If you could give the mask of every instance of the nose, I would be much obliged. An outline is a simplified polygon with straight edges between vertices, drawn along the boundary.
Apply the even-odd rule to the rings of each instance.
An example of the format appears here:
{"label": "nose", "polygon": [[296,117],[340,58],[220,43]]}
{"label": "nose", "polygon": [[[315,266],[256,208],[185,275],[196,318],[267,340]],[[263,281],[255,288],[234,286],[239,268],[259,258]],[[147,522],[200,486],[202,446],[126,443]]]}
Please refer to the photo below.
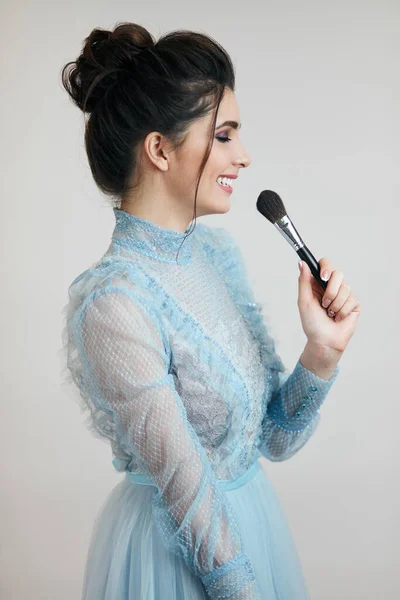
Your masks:
{"label": "nose", "polygon": [[251,158],[243,148],[243,151],[241,155],[233,161],[233,164],[236,165],[244,167],[248,167],[251,163]]}

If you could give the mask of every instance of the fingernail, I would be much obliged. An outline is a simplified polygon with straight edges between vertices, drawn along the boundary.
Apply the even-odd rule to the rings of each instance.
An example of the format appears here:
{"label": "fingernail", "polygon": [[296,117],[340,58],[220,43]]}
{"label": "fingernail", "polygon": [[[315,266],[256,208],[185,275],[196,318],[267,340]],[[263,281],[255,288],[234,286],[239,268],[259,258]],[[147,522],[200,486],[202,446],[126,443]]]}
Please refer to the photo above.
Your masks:
{"label": "fingernail", "polygon": [[301,273],[302,270],[302,262],[300,259],[298,262],[298,266]]}
{"label": "fingernail", "polygon": [[325,281],[328,281],[329,277],[329,272],[326,270],[324,270],[321,275],[321,279]]}
{"label": "fingernail", "polygon": [[330,310],[328,312],[328,316],[330,317],[334,317],[336,313],[334,311]]}
{"label": "fingernail", "polygon": [[329,306],[330,302],[331,301],[327,298],[324,298],[323,303],[322,301],[322,305],[325,309],[326,308]]}

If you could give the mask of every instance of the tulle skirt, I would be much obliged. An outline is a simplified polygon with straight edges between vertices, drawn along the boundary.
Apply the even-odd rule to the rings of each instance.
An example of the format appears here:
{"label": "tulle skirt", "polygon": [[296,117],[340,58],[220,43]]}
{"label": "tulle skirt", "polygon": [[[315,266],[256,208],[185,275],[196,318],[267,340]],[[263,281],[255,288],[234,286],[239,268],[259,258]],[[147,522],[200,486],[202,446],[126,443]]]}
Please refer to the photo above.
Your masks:
{"label": "tulle skirt", "polygon": [[[155,491],[155,487],[134,482],[127,473],[122,481],[115,486],[103,504],[94,524],[87,557],[83,586],[83,600],[208,600],[200,579],[191,573],[183,560],[165,548],[151,514],[151,496]],[[262,600],[305,600],[309,598],[299,558],[290,529],[278,498],[266,474],[257,460],[247,473],[224,488],[240,526],[246,554],[250,557]]]}

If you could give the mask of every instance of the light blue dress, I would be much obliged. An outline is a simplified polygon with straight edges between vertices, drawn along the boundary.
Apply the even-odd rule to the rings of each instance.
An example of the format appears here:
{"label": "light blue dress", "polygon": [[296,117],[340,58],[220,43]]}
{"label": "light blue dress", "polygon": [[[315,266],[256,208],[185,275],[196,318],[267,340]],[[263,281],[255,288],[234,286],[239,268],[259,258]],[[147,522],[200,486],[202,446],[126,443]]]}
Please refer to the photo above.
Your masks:
{"label": "light blue dress", "polygon": [[298,363],[291,374],[286,373],[264,321],[260,304],[255,301],[240,251],[228,231],[197,222],[195,229],[182,244],[183,234],[114,208],[115,226],[110,244],[100,261],[79,275],[70,285],[63,334],[66,381],[79,389],[78,399],[86,414],[89,431],[111,444],[114,468],[126,474],[110,493],[95,520],[86,565],[82,599],[87,600],[199,600],[228,598],[232,600],[305,600],[309,595],[291,532],[278,499],[258,459],[261,455],[272,461],[286,460],[300,450],[316,429],[321,406],[338,374],[338,366],[329,382],[321,379]]}

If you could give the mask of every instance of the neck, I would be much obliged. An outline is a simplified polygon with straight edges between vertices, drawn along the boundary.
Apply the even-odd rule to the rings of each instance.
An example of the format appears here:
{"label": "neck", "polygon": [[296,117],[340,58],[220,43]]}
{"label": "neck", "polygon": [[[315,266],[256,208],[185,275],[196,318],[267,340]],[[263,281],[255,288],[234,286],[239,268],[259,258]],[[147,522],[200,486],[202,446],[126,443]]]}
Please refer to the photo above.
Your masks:
{"label": "neck", "polygon": [[189,206],[173,197],[170,196],[166,190],[162,190],[160,185],[154,185],[152,189],[147,189],[142,193],[136,193],[126,200],[122,200],[120,209],[130,214],[151,222],[161,227],[183,233],[187,231],[193,219],[193,206]]}
{"label": "neck", "polygon": [[155,222],[122,209],[113,208],[116,222],[112,237],[114,243],[130,250],[141,253],[145,256],[164,262],[185,265],[191,262],[193,231],[189,235],[189,231],[183,232],[157,224]]}

